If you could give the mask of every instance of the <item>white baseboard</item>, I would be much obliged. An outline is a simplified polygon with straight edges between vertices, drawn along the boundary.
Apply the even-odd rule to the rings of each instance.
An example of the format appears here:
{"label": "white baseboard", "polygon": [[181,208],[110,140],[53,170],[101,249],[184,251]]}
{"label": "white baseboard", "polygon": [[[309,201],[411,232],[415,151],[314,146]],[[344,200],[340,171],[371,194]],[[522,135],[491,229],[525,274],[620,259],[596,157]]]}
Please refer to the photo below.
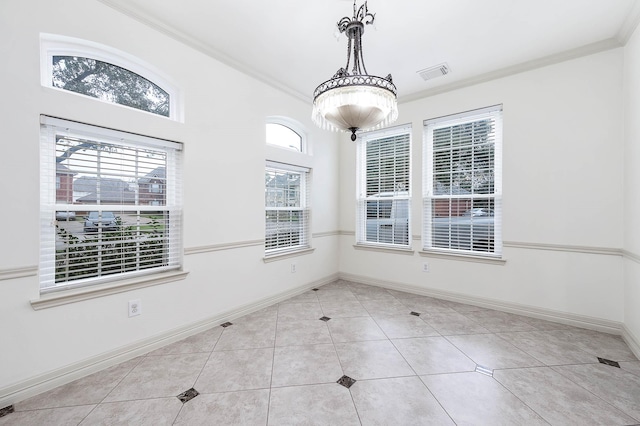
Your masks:
{"label": "white baseboard", "polygon": [[104,353],[5,387],[0,388],[0,409],[18,402],[118,364],[145,354],[149,352],[220,325],[226,321],[230,321],[293,297],[311,289],[334,281],[339,278],[337,273],[318,280],[230,310],[212,316],[200,321],[173,329],[165,332]]}
{"label": "white baseboard", "polygon": [[200,321],[165,332],[38,376],[4,387],[0,389],[0,408],[5,407],[136,357],[220,325],[221,323],[235,319],[280,302],[304,292],[312,288],[324,285],[339,279],[448,300],[556,322],[579,327],[621,335],[635,355],[640,359],[640,339],[636,336],[622,323],[546,309],[443,291],[423,288],[406,284],[380,280],[368,277],[350,274],[341,273],[331,275],[324,278],[266,298],[215,315]]}
{"label": "white baseboard", "polygon": [[636,357],[640,360],[640,338],[632,333],[626,325],[623,325],[622,332],[622,337]]}
{"label": "white baseboard", "polygon": [[447,300],[506,312],[550,321],[618,335],[623,335],[623,324],[619,322],[547,309],[509,302],[460,294],[446,291],[424,288],[406,284],[387,281],[359,275],[340,273],[339,278],[345,280],[374,286]]}

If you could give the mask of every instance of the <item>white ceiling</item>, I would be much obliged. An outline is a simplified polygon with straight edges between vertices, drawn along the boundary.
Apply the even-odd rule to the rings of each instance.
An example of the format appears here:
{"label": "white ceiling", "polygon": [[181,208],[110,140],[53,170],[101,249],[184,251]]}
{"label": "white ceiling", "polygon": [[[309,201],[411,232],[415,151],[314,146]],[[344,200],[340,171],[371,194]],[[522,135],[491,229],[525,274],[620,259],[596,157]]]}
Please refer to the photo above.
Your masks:
{"label": "white ceiling", "polygon": [[[385,77],[390,72],[398,89],[399,100],[404,101],[573,57],[624,45],[640,19],[640,0],[369,0],[368,7],[376,16],[374,25],[367,25],[363,38],[364,61],[369,74]],[[302,99],[310,100],[316,86],[332,77],[335,72],[346,64],[346,36],[337,33],[336,24],[343,16],[353,16],[353,0],[100,0],[106,4],[160,30],[220,60]],[[444,62],[450,66],[451,74],[426,82],[418,75],[418,71]]]}

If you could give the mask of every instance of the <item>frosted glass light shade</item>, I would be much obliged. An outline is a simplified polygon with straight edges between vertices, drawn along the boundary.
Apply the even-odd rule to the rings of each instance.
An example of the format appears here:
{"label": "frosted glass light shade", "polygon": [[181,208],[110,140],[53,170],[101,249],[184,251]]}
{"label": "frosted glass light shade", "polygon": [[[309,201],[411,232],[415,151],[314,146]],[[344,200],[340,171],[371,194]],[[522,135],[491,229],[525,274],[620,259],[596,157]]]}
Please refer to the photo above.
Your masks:
{"label": "frosted glass light shade", "polygon": [[398,117],[396,95],[388,89],[364,85],[352,85],[354,86],[338,87],[328,90],[317,97],[314,102],[312,114],[312,118],[315,124],[324,129],[349,131],[353,128],[365,131],[384,127],[394,122]]}

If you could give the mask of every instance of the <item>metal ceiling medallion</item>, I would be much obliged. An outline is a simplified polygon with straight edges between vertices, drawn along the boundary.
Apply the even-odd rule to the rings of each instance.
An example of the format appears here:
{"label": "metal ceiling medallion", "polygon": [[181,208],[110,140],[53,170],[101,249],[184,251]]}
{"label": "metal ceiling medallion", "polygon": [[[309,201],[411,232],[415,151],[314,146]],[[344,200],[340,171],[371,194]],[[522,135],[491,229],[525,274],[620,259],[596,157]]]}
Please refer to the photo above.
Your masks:
{"label": "metal ceiling medallion", "polygon": [[373,24],[375,15],[368,12],[366,0],[358,9],[354,0],[353,11],[353,18],[344,17],[337,24],[340,33],[345,33],[348,39],[348,51],[346,67],[339,69],[331,79],[319,85],[314,91],[312,118],[315,124],[324,129],[351,131],[351,140],[356,141],[356,130],[370,130],[384,127],[394,122],[398,117],[397,104],[397,90],[392,80],[391,73],[384,78],[369,75],[364,64],[361,40],[365,25]]}

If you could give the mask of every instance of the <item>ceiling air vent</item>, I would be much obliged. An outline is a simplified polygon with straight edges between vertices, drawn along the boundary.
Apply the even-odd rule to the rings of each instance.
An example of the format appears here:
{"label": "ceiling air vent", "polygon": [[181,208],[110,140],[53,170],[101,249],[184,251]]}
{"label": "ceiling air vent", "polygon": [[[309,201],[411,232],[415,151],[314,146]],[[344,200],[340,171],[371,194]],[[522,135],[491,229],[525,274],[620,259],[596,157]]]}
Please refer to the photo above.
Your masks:
{"label": "ceiling air vent", "polygon": [[447,63],[443,63],[435,66],[433,66],[416,72],[426,81],[431,80],[448,74],[451,70]]}

